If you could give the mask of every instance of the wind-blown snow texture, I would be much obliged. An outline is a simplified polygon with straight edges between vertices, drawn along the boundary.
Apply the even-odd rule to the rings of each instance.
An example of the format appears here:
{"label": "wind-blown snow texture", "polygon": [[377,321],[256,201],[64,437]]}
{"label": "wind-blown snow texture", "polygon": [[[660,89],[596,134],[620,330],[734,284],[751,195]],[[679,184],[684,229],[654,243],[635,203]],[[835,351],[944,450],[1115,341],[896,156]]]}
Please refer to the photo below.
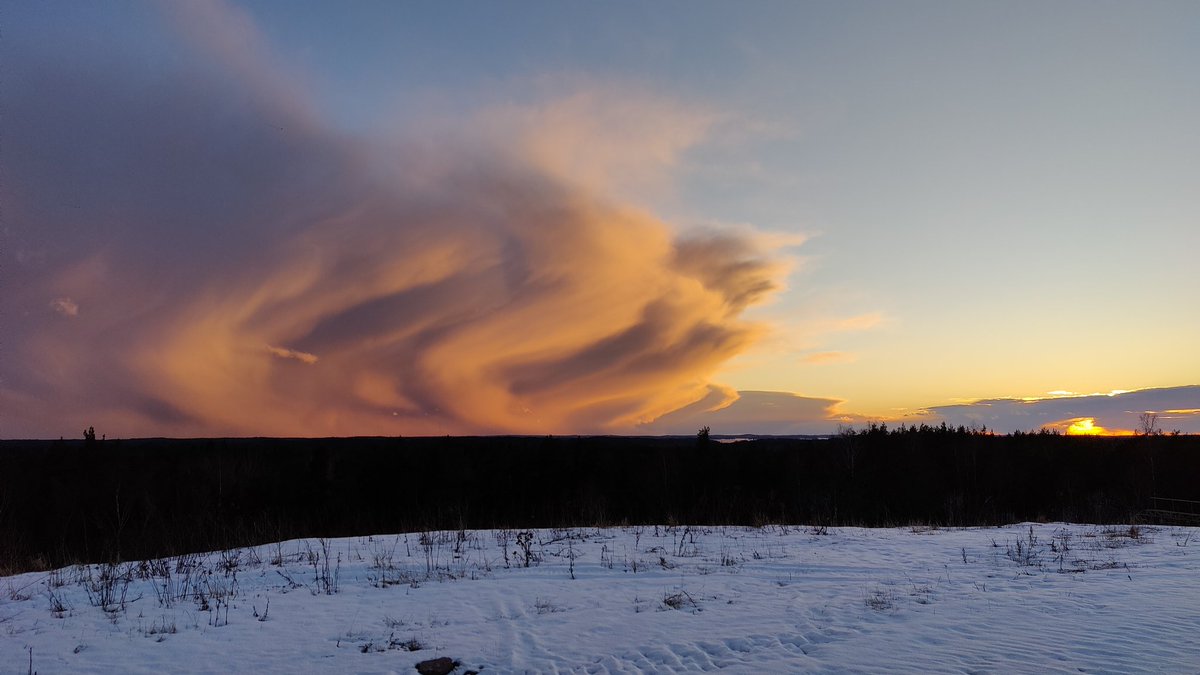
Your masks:
{"label": "wind-blown snow texture", "polygon": [[926,529],[671,527],[425,533],[286,542],[237,551],[121,565],[77,567],[0,579],[0,672],[27,672],[30,657],[39,672],[414,672],[416,662],[445,655],[462,662],[457,672],[667,672],[727,670],[733,672],[1196,672],[1200,667],[1200,529],[1026,523],[1002,528]]}

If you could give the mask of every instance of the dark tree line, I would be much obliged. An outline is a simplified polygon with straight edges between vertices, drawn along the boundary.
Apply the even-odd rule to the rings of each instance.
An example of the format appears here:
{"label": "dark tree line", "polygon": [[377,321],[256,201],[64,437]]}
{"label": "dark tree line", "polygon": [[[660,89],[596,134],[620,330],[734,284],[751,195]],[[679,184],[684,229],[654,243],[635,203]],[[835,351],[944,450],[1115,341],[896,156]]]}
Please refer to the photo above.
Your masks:
{"label": "dark tree line", "polygon": [[131,559],[304,537],[442,529],[643,523],[752,524],[775,522],[878,526],[907,524],[982,525],[1043,519],[1088,522],[1127,522],[1155,496],[1200,500],[1200,437],[1163,435],[1109,438],[1031,434],[996,436],[984,431],[944,427],[887,428],[880,425],[826,439],[762,439],[726,444],[702,435],[692,438],[557,437],[0,441],[0,566],[12,570],[61,565],[80,560]]}

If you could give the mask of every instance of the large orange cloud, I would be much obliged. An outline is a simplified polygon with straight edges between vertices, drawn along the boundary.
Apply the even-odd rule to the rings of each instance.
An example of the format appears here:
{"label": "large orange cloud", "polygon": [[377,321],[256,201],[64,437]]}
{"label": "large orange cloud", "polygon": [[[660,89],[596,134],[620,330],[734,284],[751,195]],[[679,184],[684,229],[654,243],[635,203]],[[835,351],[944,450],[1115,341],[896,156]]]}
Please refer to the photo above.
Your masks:
{"label": "large orange cloud", "polygon": [[497,185],[490,176],[446,176],[457,199],[430,206],[425,195],[388,192],[373,207],[315,225],[287,243],[271,265],[196,295],[138,347],[136,367],[143,381],[164,381],[176,406],[225,428],[263,433],[484,432],[565,432],[623,428],[673,409],[703,395],[707,375],[753,340],[759,329],[738,319],[741,310],[772,288],[773,268],[741,245],[724,247],[673,238],[665,226],[642,212],[616,207],[546,181],[504,178]]}
{"label": "large orange cloud", "polygon": [[[748,347],[764,329],[742,319],[742,312],[775,290],[784,269],[771,259],[770,245],[743,233],[682,234],[644,210],[613,196],[624,193],[619,177],[660,175],[683,149],[702,138],[708,116],[616,84],[570,93],[558,101],[480,111],[462,133],[426,126],[385,137],[351,138],[325,128],[298,86],[280,84],[249,18],[218,4],[186,5],[180,22],[196,52],[177,63],[149,66],[118,49],[98,64],[52,70],[10,116],[22,133],[7,168],[19,175],[8,217],[21,224],[13,238],[23,257],[15,273],[19,291],[0,299],[5,316],[24,316],[11,338],[0,387],[6,436],[55,436],[92,424],[112,435],[299,435],[589,432],[626,430],[705,397],[717,366]],[[65,128],[75,143],[68,149],[55,144]],[[80,208],[48,206],[65,198]],[[65,105],[99,96],[87,107]]]}

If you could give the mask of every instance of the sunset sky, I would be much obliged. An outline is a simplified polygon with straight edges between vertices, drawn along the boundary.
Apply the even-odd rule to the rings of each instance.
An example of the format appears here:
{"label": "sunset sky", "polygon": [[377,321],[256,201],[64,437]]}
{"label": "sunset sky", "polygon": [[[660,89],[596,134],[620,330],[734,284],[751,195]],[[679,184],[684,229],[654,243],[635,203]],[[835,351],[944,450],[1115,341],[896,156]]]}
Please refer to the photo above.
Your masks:
{"label": "sunset sky", "polygon": [[1121,433],[1151,410],[1164,430],[1200,433],[1200,9],[1196,2],[282,2],[20,3],[0,11],[0,438],[77,437],[88,424],[110,437],[165,436],[650,433],[825,433],[868,421],[984,424],[1001,432],[1043,427]]}

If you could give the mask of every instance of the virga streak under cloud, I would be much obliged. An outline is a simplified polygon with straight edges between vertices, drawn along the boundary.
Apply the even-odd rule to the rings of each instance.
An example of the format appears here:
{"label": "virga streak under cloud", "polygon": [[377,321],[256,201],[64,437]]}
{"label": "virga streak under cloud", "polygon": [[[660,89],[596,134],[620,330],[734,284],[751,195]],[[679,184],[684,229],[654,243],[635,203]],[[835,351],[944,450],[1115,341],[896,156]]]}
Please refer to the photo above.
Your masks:
{"label": "virga streak under cloud", "polygon": [[[5,186],[9,288],[0,304],[10,323],[0,385],[5,437],[69,435],[90,424],[113,435],[253,434],[308,435],[605,431],[630,428],[706,396],[712,371],[753,342],[763,329],[741,316],[778,286],[784,270],[752,236],[718,232],[684,237],[648,213],[604,193],[609,176],[654,172],[703,135],[706,116],[613,84],[540,104],[481,111],[461,134],[431,125],[378,137],[349,137],[325,127],[294,81],[278,72],[247,15],[220,4],[201,3],[174,6],[167,21],[190,46],[150,65],[130,50],[103,43],[65,57],[51,52],[35,55],[7,86]],[[624,149],[613,167],[611,152],[590,163],[587,151],[621,141]]]}

